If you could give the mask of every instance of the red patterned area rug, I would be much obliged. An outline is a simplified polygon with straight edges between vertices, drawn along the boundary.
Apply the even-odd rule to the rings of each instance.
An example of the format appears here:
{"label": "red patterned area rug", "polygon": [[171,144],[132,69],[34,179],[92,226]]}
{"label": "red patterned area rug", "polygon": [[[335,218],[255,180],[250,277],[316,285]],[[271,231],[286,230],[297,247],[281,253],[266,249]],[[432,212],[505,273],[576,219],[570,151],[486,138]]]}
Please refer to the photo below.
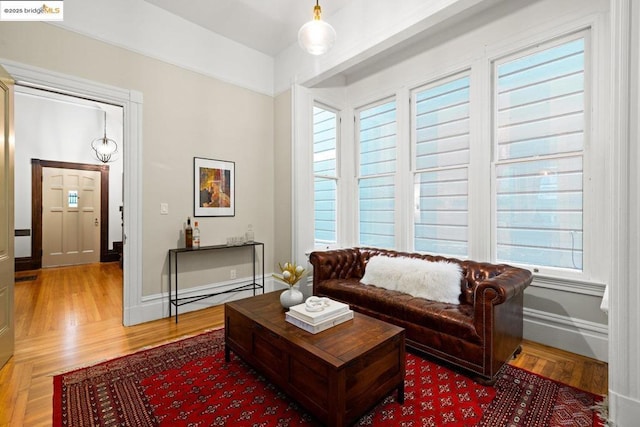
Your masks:
{"label": "red patterned area rug", "polygon": [[[224,363],[224,330],[217,330],[63,374],[54,377],[53,426],[312,426],[319,425],[314,418],[232,353],[232,362]],[[355,425],[363,426],[602,426],[591,407],[601,399],[597,396],[575,389],[514,367],[508,366],[494,387],[482,386],[463,376],[429,361],[407,353],[404,405],[397,404],[395,391],[361,418]]]}

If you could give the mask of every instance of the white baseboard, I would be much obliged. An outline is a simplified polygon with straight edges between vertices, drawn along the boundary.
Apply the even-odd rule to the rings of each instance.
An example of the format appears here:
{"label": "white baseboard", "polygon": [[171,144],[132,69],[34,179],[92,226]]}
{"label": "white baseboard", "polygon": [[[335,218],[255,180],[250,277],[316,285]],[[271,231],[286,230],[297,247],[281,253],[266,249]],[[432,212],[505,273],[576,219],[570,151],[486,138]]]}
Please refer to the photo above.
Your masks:
{"label": "white baseboard", "polygon": [[[144,296],[140,305],[130,308],[129,314],[132,325],[159,319],[169,317],[169,296],[168,292],[157,294]],[[253,290],[245,290],[245,291],[226,293],[183,305],[178,307],[178,315],[235,300],[248,297],[253,295]],[[202,295],[221,292],[240,286],[252,283],[252,277],[248,277],[234,280],[203,285],[179,291],[179,296],[184,297]],[[264,293],[269,292],[279,289],[285,289],[283,285],[279,283],[270,276],[265,275],[265,286]],[[171,307],[172,315],[175,316],[175,307]],[[256,292],[259,294],[263,292],[259,288]]]}
{"label": "white baseboard", "polygon": [[608,398],[609,400],[609,418],[610,426],[633,426],[638,425],[638,421],[640,418],[640,401],[617,393],[609,390]]}
{"label": "white baseboard", "polygon": [[607,362],[608,358],[608,329],[607,325],[569,317],[528,308],[524,308],[524,338],[536,342]]}
{"label": "white baseboard", "polygon": [[[524,338],[536,342],[604,361],[608,361],[608,330],[606,325],[568,317],[528,308],[524,308]],[[128,314],[132,324],[136,324],[169,317],[169,296],[167,292],[143,297],[140,305],[131,308]],[[252,290],[223,294],[178,307],[179,314],[185,313],[254,295]],[[248,277],[230,281],[216,283],[190,288],[180,292],[180,296],[189,296],[200,295],[224,291],[241,285],[251,283],[252,278]],[[276,281],[269,275],[265,275],[265,292],[270,292],[277,289],[285,289],[284,285]],[[306,296],[311,295],[311,284],[303,283],[300,288]],[[175,315],[174,306],[171,315]]]}

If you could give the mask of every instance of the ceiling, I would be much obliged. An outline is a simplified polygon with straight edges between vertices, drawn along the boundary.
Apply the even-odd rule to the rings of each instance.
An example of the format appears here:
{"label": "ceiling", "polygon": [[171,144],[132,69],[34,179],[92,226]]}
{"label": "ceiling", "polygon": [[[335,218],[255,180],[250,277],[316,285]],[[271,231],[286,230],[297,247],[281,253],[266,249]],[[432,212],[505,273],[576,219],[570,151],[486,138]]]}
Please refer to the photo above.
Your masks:
{"label": "ceiling", "polygon": [[[306,22],[312,19],[315,0],[185,0],[181,1],[169,0],[145,0],[145,1],[213,32],[273,57],[290,45],[296,42],[298,29]],[[319,4],[322,8],[322,17],[330,23],[330,17],[346,4],[348,0],[321,0]]]}

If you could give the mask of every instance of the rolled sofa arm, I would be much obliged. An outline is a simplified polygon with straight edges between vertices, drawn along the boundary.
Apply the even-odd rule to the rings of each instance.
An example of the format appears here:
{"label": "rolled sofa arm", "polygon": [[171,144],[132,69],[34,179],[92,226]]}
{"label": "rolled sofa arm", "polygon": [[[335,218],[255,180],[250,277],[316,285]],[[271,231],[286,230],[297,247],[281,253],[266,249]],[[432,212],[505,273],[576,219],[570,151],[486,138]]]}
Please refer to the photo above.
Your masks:
{"label": "rolled sofa arm", "polygon": [[519,293],[524,292],[525,288],[532,282],[533,277],[531,272],[525,269],[514,267],[508,267],[500,274],[488,279],[482,280],[475,288],[475,306],[482,305],[489,302],[494,305],[503,303]]}

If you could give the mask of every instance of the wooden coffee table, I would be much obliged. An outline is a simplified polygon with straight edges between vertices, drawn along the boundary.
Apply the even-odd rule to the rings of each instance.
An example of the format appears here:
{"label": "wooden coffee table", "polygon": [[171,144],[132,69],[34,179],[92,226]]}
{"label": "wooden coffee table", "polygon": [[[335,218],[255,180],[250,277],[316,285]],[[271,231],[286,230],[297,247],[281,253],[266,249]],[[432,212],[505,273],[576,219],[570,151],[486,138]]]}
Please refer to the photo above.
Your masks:
{"label": "wooden coffee table", "polygon": [[231,302],[225,304],[225,359],[229,363],[231,350],[260,372],[324,423],[331,426],[345,426],[353,423],[396,388],[400,404],[404,402],[405,348],[405,333],[403,329],[359,313],[354,313],[354,319],[316,334],[309,333],[285,321],[285,311],[279,303],[280,290],[257,296]]}

